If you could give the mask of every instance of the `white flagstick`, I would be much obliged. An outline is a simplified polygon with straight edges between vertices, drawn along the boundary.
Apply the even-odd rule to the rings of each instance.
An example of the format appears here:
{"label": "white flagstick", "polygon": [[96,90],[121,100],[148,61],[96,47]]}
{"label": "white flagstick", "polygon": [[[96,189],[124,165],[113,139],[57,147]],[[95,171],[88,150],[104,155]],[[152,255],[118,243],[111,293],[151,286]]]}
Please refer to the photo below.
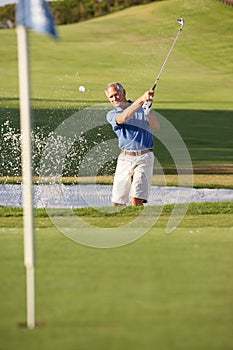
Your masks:
{"label": "white flagstick", "polygon": [[28,42],[28,35],[27,30],[23,25],[18,25],[17,28],[18,50],[19,83],[20,99],[20,119],[22,143],[22,164],[23,186],[23,196],[24,218],[24,263],[26,268],[27,310],[27,327],[31,329],[35,327],[35,283],[34,260],[34,226],[33,203],[32,172],[31,128],[31,117],[30,94],[30,72],[29,65]]}

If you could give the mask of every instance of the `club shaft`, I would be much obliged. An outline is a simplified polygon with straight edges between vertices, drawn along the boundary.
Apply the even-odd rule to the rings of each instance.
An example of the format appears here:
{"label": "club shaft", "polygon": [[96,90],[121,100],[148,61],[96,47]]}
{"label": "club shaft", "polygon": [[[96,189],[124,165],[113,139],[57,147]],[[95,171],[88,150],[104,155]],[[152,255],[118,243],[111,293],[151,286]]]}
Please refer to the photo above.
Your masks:
{"label": "club shaft", "polygon": [[180,27],[175,39],[174,40],[172,45],[165,59],[163,64],[157,77],[156,80],[153,85],[151,89],[151,90],[155,90],[156,87],[163,71],[167,62],[168,59],[176,43],[181,32],[183,28],[184,27]]}

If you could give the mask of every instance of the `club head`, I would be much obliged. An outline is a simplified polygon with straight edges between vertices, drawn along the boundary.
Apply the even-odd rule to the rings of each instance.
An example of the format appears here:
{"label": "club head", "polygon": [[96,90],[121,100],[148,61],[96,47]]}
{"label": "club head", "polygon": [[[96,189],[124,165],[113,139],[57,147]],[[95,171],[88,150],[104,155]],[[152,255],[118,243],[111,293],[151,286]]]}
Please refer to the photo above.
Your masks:
{"label": "club head", "polygon": [[184,19],[183,18],[179,18],[177,21],[180,25],[181,23],[181,30],[183,28],[184,24]]}

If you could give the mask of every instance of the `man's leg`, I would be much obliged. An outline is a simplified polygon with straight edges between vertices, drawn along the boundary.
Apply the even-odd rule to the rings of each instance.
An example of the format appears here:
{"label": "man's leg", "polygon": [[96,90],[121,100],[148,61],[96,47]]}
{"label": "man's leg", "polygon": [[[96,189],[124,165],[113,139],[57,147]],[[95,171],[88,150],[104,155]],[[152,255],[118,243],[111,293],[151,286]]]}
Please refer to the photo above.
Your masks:
{"label": "man's leg", "polygon": [[131,205],[134,206],[141,206],[148,201],[149,194],[152,180],[153,172],[154,159],[154,155],[151,151],[151,153],[147,153],[141,156],[136,159],[137,165],[135,166],[132,184],[131,191]]}
{"label": "man's leg", "polygon": [[124,154],[121,154],[118,158],[117,166],[116,169],[114,177],[112,196],[112,206],[126,206],[129,200],[129,195],[131,184],[131,163]]}

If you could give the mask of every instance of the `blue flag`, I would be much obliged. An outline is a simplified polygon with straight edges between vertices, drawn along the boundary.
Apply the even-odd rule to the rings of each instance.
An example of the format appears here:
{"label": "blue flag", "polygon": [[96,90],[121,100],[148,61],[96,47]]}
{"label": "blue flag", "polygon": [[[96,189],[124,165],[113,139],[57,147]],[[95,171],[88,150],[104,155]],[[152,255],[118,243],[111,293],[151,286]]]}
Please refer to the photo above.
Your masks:
{"label": "blue flag", "polygon": [[49,6],[45,0],[19,0],[16,9],[16,19],[17,25],[22,25],[29,29],[32,29],[38,32],[50,35],[58,39],[56,31],[53,17],[50,11]]}

